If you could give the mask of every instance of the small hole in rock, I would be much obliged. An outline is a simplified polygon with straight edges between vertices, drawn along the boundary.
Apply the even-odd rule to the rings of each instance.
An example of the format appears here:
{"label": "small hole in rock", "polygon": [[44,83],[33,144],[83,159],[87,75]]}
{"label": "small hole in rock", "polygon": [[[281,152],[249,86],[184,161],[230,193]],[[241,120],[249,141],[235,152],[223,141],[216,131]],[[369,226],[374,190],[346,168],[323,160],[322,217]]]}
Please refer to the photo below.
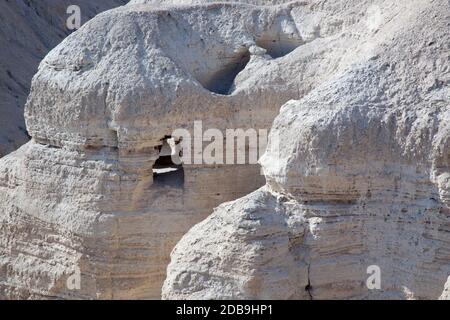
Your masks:
{"label": "small hole in rock", "polygon": [[183,188],[184,184],[184,169],[182,165],[178,165],[173,162],[172,156],[175,151],[176,142],[171,138],[165,138],[162,145],[159,147],[159,157],[156,161],[153,166],[153,181],[155,185],[172,187],[175,188]]}

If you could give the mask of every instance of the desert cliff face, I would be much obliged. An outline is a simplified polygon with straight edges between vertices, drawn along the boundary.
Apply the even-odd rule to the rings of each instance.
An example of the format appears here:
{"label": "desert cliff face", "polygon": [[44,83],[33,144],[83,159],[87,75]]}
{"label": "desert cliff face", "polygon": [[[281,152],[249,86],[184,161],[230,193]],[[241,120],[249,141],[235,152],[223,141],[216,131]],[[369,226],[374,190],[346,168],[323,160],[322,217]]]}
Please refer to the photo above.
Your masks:
{"label": "desert cliff face", "polygon": [[[255,38],[280,57],[293,50],[301,38],[291,29],[294,23],[287,7],[265,8],[236,5],[214,4],[206,6],[178,8],[160,8],[149,5],[121,7],[98,16],[66,39],[45,58],[34,78],[25,113],[28,130],[33,139],[19,150],[3,158],[0,165],[2,237],[2,296],[9,298],[159,298],[171,249],[189,228],[206,217],[220,203],[238,198],[262,186],[265,182],[257,164],[211,165],[198,164],[186,165],[163,176],[153,171],[162,168],[159,159],[163,144],[179,127],[193,132],[194,121],[201,120],[204,128],[268,129],[280,106],[289,99],[298,97],[297,80],[278,81],[287,85],[279,89],[273,87],[270,79],[255,76],[254,69],[264,69],[267,74],[288,70],[289,65],[264,54],[265,50],[255,43]],[[66,286],[67,279],[79,268],[81,273],[81,290],[69,290]]]}
{"label": "desert cliff face", "polygon": [[12,152],[29,140],[23,114],[25,103],[30,90],[31,79],[36,72],[40,61],[44,58],[46,54],[72,32],[66,25],[66,19],[70,16],[65,12],[70,5],[80,5],[82,23],[93,17],[98,13],[127,3],[127,0],[103,0],[99,1],[85,0],[41,0],[37,1],[25,0],[5,0],[0,2],[0,45],[1,49],[0,72],[0,157]]}
{"label": "desert cliff face", "polygon": [[[316,87],[301,99],[285,103],[273,124],[267,151],[261,160],[267,183],[265,187],[241,199],[219,206],[212,215],[189,231],[174,249],[163,292],[163,298],[326,299],[337,298],[438,299],[450,272],[449,236],[450,220],[449,184],[450,162],[449,152],[450,130],[449,51],[448,32],[449,10],[447,2],[405,3],[385,7],[386,1],[380,6],[384,21],[369,38],[361,38],[361,47],[371,44],[370,54]],[[381,272],[381,290],[371,290],[366,287],[367,269],[375,265]]]}
{"label": "desert cliff face", "polygon": [[[450,11],[447,1],[312,1],[302,2],[243,1],[239,3],[210,3],[206,1],[133,1],[126,5],[100,14],[68,37],[45,57],[34,77],[25,112],[26,125],[32,141],[0,160],[0,298],[154,299],[163,298],[194,298],[199,299],[242,298],[316,299],[325,298],[439,298],[450,273],[450,194],[449,57],[448,24]],[[175,132],[181,128],[195,137],[197,121],[206,129],[271,129],[267,150],[259,164],[187,163],[176,165],[166,158],[179,151],[173,144],[184,142]],[[378,265],[382,275],[382,290],[368,290],[365,284],[369,265]],[[79,273],[81,286],[75,290],[66,284],[73,274]],[[182,149],[195,159],[199,151],[194,143]],[[228,146],[225,138],[217,143]]]}

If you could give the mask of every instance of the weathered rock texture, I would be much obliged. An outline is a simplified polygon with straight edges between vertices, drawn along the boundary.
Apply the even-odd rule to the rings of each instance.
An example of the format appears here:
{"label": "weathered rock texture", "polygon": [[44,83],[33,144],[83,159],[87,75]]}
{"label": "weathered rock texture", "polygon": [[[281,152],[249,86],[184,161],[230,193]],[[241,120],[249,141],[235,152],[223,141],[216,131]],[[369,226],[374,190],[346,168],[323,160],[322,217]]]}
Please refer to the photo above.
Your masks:
{"label": "weathered rock texture", "polygon": [[[290,55],[302,54],[324,63],[328,61],[323,53],[337,51],[339,61],[353,60],[344,68],[329,64],[335,71],[333,76],[318,83],[299,100],[285,103],[273,124],[267,151],[261,160],[267,183],[264,187],[238,200],[221,205],[205,220],[191,229],[173,250],[162,297],[169,299],[179,298],[210,299],[229,298],[250,299],[325,299],[334,298],[437,299],[441,294],[450,270],[450,113],[449,26],[450,10],[448,1],[375,1],[376,7],[369,7],[369,2],[338,1],[313,3],[321,7],[310,16],[299,14],[299,30],[312,29],[313,41],[298,48]],[[381,271],[381,289],[370,290],[366,287],[367,267],[377,265]],[[324,36],[323,21],[327,21],[334,32]],[[336,21],[322,20],[332,10]],[[306,70],[301,71],[303,78],[315,76]]]}
{"label": "weathered rock texture", "polygon": [[[265,182],[258,165],[186,165],[183,169],[164,177],[153,173],[164,140],[177,128],[192,130],[194,120],[202,120],[205,130],[209,128],[269,128],[281,105],[290,99],[296,98],[331,75],[337,65],[331,65],[331,59],[314,60],[310,52],[292,51],[320,35],[304,38],[297,28],[293,10],[303,10],[303,3],[288,6],[264,7],[234,4],[214,4],[164,8],[146,4],[121,7],[99,15],[67,38],[44,59],[33,81],[26,109],[26,122],[32,141],[0,161],[0,298],[159,298],[170,252],[177,241],[196,223],[202,220],[220,203],[238,198],[262,186]],[[78,267],[81,271],[81,290],[70,290],[65,283]],[[321,69],[320,76],[304,79],[299,70],[307,70],[310,74]]]}
{"label": "weathered rock texture", "polygon": [[39,63],[49,51],[71,32],[66,27],[67,16],[66,11],[69,5],[79,5],[81,10],[82,23],[100,12],[126,3],[128,0],[40,0],[36,1],[28,0],[1,0],[0,5],[0,46],[1,50],[0,61],[0,157],[14,150],[29,140],[25,125],[23,114],[25,102],[30,90],[31,79],[36,72]]}
{"label": "weathered rock texture", "polygon": [[[159,160],[174,129],[185,128],[192,132],[194,120],[203,120],[203,128],[269,128],[277,114],[268,151],[262,161],[268,185],[241,199],[220,206],[211,217],[194,227],[175,248],[164,290],[165,298],[290,298],[365,297],[369,295],[362,285],[366,264],[379,264],[382,270],[382,297],[439,297],[448,271],[448,160],[448,24],[448,7],[446,1],[376,1],[317,1],[272,5],[267,1],[247,1],[253,4],[149,1],[127,5],[99,15],[63,41],[43,60],[33,82],[25,113],[31,141],[17,151],[0,160],[0,298],[160,298],[171,249],[192,226],[206,218],[217,205],[246,195],[265,184],[258,165],[188,165],[168,175],[154,174],[154,169],[162,170]],[[65,282],[78,268],[81,272],[81,290],[71,290]],[[280,136],[279,154],[274,138]]]}
{"label": "weathered rock texture", "polygon": [[440,298],[442,300],[450,300],[450,275],[445,284],[444,290],[441,295]]}

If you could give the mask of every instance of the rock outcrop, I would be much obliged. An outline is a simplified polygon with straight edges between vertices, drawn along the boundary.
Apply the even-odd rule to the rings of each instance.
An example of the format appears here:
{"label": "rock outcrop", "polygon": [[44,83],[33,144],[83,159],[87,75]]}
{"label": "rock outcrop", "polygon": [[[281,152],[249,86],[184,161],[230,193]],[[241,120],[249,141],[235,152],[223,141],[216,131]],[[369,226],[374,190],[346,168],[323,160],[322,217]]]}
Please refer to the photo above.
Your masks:
{"label": "rock outcrop", "polygon": [[[367,32],[358,31],[358,24],[338,31],[335,38],[354,37],[359,49],[349,48],[353,52],[367,52],[367,55],[353,55],[354,62],[319,84],[302,98],[285,104],[273,124],[267,151],[260,161],[267,181],[264,187],[238,200],[220,205],[208,218],[191,229],[174,248],[163,290],[163,298],[170,299],[375,299],[436,299],[441,295],[444,283],[450,274],[450,114],[449,24],[450,9],[447,1],[377,1],[377,7],[357,7],[351,17],[364,17],[364,12],[374,12],[375,16],[367,20]],[[321,37],[310,45],[315,48],[332,39]],[[341,59],[349,59],[353,56],[342,54]],[[377,276],[379,286],[371,282]]]}
{"label": "rock outcrop", "polygon": [[[31,141],[0,160],[0,298],[159,299],[164,280],[163,298],[410,298],[438,298],[449,271],[449,215],[448,36],[448,6],[446,1],[307,1],[244,1],[240,3],[210,3],[206,1],[135,1],[97,16],[47,54],[34,77],[24,116]],[[167,159],[183,141],[176,131],[181,129],[196,137],[196,123],[201,120],[203,131],[210,129],[268,129],[273,125],[267,152],[261,161],[265,177],[260,174],[260,165],[250,163],[201,163],[177,165]],[[382,290],[369,291],[364,286],[367,265],[380,266]],[[183,155],[199,156],[198,145],[184,145]],[[174,250],[166,279],[170,252],[182,237]],[[197,142],[206,146],[210,141],[204,138]],[[228,147],[225,137],[217,142]]]}
{"label": "rock outcrop", "polygon": [[[214,4],[164,8],[146,4],[121,7],[99,15],[68,37],[43,60],[33,82],[25,113],[27,128],[33,139],[17,151],[0,160],[0,298],[159,298],[170,252],[175,244],[190,227],[202,220],[220,203],[238,198],[262,186],[265,182],[258,164],[188,164],[167,170],[161,160],[174,130],[185,129],[193,133],[194,121],[201,120],[204,129],[268,129],[282,104],[321,82],[321,77],[310,77],[304,88],[298,89],[303,77],[296,77],[294,70],[300,68],[307,70],[328,69],[321,76],[332,75],[332,60],[308,63],[301,58],[312,53],[296,52],[296,59],[288,57],[298,45],[308,42],[298,32],[292,10],[302,9],[302,4],[263,7],[235,4]],[[81,278],[79,291],[65,285],[77,273]]]}
{"label": "rock outcrop", "polygon": [[5,0],[0,2],[0,19],[2,23],[0,27],[0,45],[1,49],[0,70],[0,158],[30,140],[25,125],[23,114],[25,102],[30,90],[32,76],[36,73],[38,65],[45,55],[72,31],[66,27],[66,19],[70,16],[65,12],[70,5],[80,5],[82,22],[93,17],[98,13],[117,6],[125,4],[128,0],[101,0],[97,1],[87,0],[41,0],[37,1],[23,0]]}

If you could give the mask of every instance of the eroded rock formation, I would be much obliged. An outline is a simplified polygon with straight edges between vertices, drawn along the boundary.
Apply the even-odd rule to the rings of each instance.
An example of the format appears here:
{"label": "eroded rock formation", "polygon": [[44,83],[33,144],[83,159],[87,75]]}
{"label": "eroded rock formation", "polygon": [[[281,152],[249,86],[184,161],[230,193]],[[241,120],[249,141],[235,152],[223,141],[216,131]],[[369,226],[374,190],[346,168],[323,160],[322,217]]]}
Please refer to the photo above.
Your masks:
{"label": "eroded rock formation", "polygon": [[[270,1],[248,1],[244,4],[201,1],[137,1],[96,16],[47,55],[34,78],[24,117],[32,140],[17,151],[0,160],[0,298],[86,298],[90,299],[159,298],[172,248],[186,234],[174,250],[164,289],[164,298],[327,298],[331,297],[436,298],[441,294],[448,270],[449,187],[448,124],[448,7],[446,1],[296,1],[272,6]],[[166,163],[174,138],[173,131],[181,128],[193,133],[194,121],[202,120],[203,129],[269,129],[276,115],[268,150],[261,162],[267,182],[256,164],[185,164],[181,167]],[[364,285],[367,264],[380,265],[383,290],[368,292]],[[69,278],[80,271],[80,289],[66,285]],[[222,205],[208,218],[216,205],[237,199]]]}
{"label": "eroded rock formation", "polygon": [[[194,6],[161,8],[151,5],[131,5],[100,14],[67,38],[44,59],[33,81],[25,116],[32,141],[0,161],[0,218],[1,222],[0,249],[0,297],[5,298],[159,298],[170,251],[174,245],[189,228],[206,217],[220,203],[238,198],[260,187],[265,182],[258,165],[186,165],[163,176],[164,169],[159,161],[162,146],[175,129],[184,128],[191,131],[195,120],[201,120],[205,129],[246,128],[269,128],[281,105],[291,98],[298,98],[300,78],[290,77],[293,68],[315,69],[319,63],[306,66],[299,58],[289,60],[286,55],[304,41],[290,12],[301,5],[262,7],[234,4],[212,4]],[[72,290],[66,286],[67,279],[78,270],[81,274],[81,290]],[[311,78],[308,82],[311,86],[321,78]],[[280,56],[274,60],[266,50]]]}
{"label": "eroded rock formation", "polygon": [[[221,205],[205,220],[191,229],[177,245],[173,251],[163,291],[163,298],[218,299],[222,298],[257,299],[319,299],[342,298],[435,299],[448,296],[442,290],[450,271],[450,136],[449,4],[445,1],[396,2],[378,1],[377,19],[369,21],[366,33],[357,30],[357,26],[338,31],[336,38],[354,37],[359,44],[370,52],[317,86],[302,98],[285,104],[273,124],[267,151],[261,160],[267,182],[264,187],[238,200]],[[370,265],[379,268],[381,278],[380,289],[366,287]],[[367,8],[361,7],[351,17],[362,17]],[[316,49],[326,38],[313,41]]]}
{"label": "eroded rock formation", "polygon": [[0,158],[30,140],[25,125],[23,114],[25,102],[30,90],[32,76],[36,73],[39,63],[47,53],[66,37],[71,31],[66,26],[66,19],[70,16],[65,12],[70,5],[80,5],[82,23],[94,16],[98,13],[117,6],[125,4],[127,0],[43,0],[36,1],[26,0],[5,0],[0,2],[0,45],[1,49],[0,74]]}

